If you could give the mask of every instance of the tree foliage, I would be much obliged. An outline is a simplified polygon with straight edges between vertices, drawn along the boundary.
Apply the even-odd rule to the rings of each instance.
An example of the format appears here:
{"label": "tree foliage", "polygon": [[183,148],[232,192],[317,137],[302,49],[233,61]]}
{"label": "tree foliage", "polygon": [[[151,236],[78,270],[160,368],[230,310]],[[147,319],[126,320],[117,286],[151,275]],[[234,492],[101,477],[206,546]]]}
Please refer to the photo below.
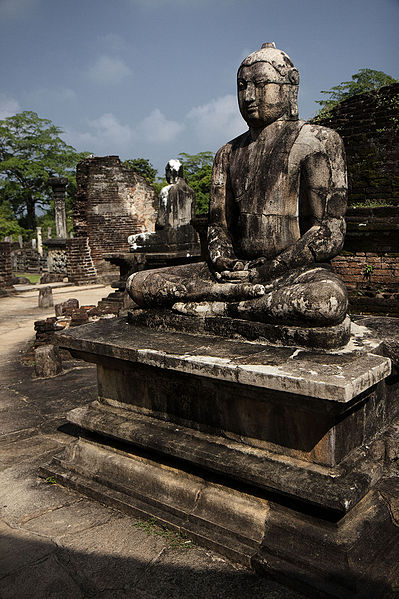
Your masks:
{"label": "tree foliage", "polygon": [[212,167],[214,158],[214,154],[208,150],[194,155],[191,155],[183,152],[178,155],[183,165],[184,175],[188,185],[195,191],[196,197],[196,214],[205,214],[208,212]]}
{"label": "tree foliage", "polygon": [[0,121],[0,203],[8,201],[12,209],[13,213],[24,226],[29,229],[34,229],[37,221],[36,214],[36,208],[48,208],[52,195],[48,181],[51,176],[66,176],[70,182],[66,193],[71,194],[76,186],[75,177],[75,168],[77,163],[88,155],[88,153],[78,153],[61,139],[62,130],[54,125],[50,120],[39,118],[35,112],[26,111]]}
{"label": "tree foliage", "polygon": [[316,102],[322,107],[316,115],[319,118],[327,117],[332,108],[342,101],[350,97],[366,92],[378,89],[383,86],[398,82],[398,80],[383,72],[367,68],[363,68],[353,75],[351,81],[344,81],[337,85],[326,91],[322,90],[320,93],[328,95],[327,99],[319,100]]}
{"label": "tree foliage", "polygon": [[157,170],[153,166],[148,159],[142,158],[138,158],[134,159],[129,159],[124,161],[122,165],[129,167],[135,172],[144,177],[150,184],[154,183],[157,176]]}
{"label": "tree foliage", "polygon": [[17,241],[19,235],[21,235],[26,241],[29,233],[31,233],[19,225],[13,213],[10,203],[5,201],[0,204],[0,242],[6,237],[12,237],[14,241]]}

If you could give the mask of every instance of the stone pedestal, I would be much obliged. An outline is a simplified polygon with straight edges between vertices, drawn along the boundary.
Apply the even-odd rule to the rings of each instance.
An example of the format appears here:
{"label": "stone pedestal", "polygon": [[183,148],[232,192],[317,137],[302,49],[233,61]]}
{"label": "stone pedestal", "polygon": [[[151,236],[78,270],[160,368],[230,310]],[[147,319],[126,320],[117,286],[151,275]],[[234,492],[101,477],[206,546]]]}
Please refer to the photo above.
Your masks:
{"label": "stone pedestal", "polygon": [[399,575],[397,563],[399,480],[394,476],[399,433],[393,424],[399,413],[398,379],[391,375],[391,362],[366,328],[355,324],[351,341],[343,348],[332,352],[221,338],[203,331],[195,334],[128,323],[124,317],[83,326],[59,335],[59,344],[75,356],[98,364],[98,401],[69,413],[69,420],[80,427],[80,437],[43,472],[83,492],[142,518],[154,517],[171,528],[177,528],[200,543],[254,568],[295,584],[296,588],[312,589],[331,597],[382,597]]}
{"label": "stone pedestal", "polygon": [[67,265],[66,244],[67,240],[59,238],[51,238],[44,241],[43,244],[47,251],[47,264],[49,272],[54,273],[67,274]]}
{"label": "stone pedestal", "polygon": [[50,178],[49,183],[53,189],[55,214],[56,232],[56,236],[61,239],[65,239],[67,236],[67,223],[66,216],[65,197],[68,180],[66,177],[55,177]]}

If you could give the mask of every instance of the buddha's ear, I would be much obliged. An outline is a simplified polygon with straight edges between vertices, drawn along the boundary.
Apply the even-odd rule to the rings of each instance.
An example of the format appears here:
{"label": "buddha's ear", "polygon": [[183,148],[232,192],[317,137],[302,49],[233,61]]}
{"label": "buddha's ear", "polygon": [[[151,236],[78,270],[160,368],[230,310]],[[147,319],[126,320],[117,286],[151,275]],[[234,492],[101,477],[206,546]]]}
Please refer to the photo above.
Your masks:
{"label": "buddha's ear", "polygon": [[294,120],[298,119],[298,105],[297,100],[299,80],[299,74],[297,69],[293,68],[287,73],[291,86],[290,84],[289,98],[290,118]]}
{"label": "buddha's ear", "polygon": [[288,78],[290,82],[294,85],[299,85],[299,73],[297,69],[293,68],[289,70],[288,74]]}

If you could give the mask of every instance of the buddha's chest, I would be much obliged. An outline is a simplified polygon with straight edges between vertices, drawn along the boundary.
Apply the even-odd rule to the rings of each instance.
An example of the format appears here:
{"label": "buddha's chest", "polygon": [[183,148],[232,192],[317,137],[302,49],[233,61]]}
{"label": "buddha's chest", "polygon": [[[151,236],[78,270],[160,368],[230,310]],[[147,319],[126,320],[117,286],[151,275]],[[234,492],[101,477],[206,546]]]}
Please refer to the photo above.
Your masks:
{"label": "buddha's chest", "polygon": [[236,149],[232,152],[229,171],[229,181],[235,209],[242,213],[265,215],[292,215],[297,214],[297,208],[300,172],[298,167],[290,161],[291,144],[266,142],[259,140],[255,142]]}

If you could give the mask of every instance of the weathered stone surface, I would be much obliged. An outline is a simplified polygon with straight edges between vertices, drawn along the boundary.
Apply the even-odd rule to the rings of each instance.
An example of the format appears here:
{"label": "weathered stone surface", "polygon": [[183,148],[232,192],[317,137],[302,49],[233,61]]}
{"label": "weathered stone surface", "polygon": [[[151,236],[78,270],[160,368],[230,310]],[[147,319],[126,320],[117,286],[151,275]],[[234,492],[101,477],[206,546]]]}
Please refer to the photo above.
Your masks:
{"label": "weathered stone surface", "polygon": [[[390,479],[389,486],[385,481],[366,495],[360,503],[343,518],[326,520],[326,512],[304,512],[300,503],[287,506],[281,496],[253,494],[250,489],[236,489],[224,479],[222,486],[204,473],[200,476],[189,473],[177,465],[167,465],[127,452],[120,451],[81,439],[43,472],[52,472],[62,481],[125,512],[145,519],[151,516],[170,528],[179,530],[190,539],[196,540],[208,548],[217,549],[236,561],[256,567],[260,572],[278,577],[293,584],[296,589],[316,589],[325,596],[368,599],[371,589],[374,597],[381,598],[394,587],[398,573],[397,555],[398,527],[390,507],[397,504],[399,496],[398,480]],[[370,548],[371,538],[378,537]],[[96,477],[89,476],[95,470]]]}
{"label": "weathered stone surface", "polygon": [[9,242],[0,242],[0,288],[11,288],[13,284],[12,281],[13,277],[12,268],[12,256],[11,258],[12,244]]}
{"label": "weathered stone surface", "polygon": [[[146,180],[131,169],[123,165],[117,156],[86,158],[77,165],[77,183],[78,187],[74,207],[74,235],[80,242],[68,242],[67,246],[71,254],[77,244],[83,244],[83,238],[87,241],[85,256],[81,255],[86,261],[91,260],[97,276],[108,277],[113,275],[114,269],[104,261],[104,254],[115,251],[129,251],[127,240],[128,235],[147,231],[154,231],[156,216],[157,194]],[[75,280],[80,280],[79,254],[74,257],[75,278],[68,265],[68,276]]]}
{"label": "weathered stone surface", "polygon": [[261,322],[300,326],[327,326],[339,324],[344,320],[347,307],[347,293],[342,281],[325,266],[342,249],[344,238],[347,181],[343,145],[338,135],[331,130],[298,120],[297,97],[299,75],[288,55],[269,44],[260,50],[249,55],[241,64],[237,76],[238,100],[241,113],[250,128],[247,132],[223,146],[216,155],[213,167],[209,214],[207,263],[180,268],[135,273],[129,277],[126,288],[136,303],[143,307],[164,306],[187,312],[187,303],[200,303],[194,311],[214,313],[212,302],[224,303],[224,315]]}
{"label": "weathered stone surface", "polygon": [[277,445],[271,446],[271,450],[260,449],[253,440],[250,444],[237,436],[217,434],[214,430],[206,433],[169,421],[161,421],[144,413],[133,412],[97,403],[84,407],[77,408],[68,414],[69,420],[83,429],[95,432],[109,438],[117,438],[144,450],[151,450],[163,455],[179,459],[195,468],[201,468],[240,483],[253,486],[265,492],[282,494],[293,503],[300,501],[335,514],[344,514],[360,500],[383,473],[385,452],[390,450],[394,461],[393,447],[397,436],[389,437],[386,442],[373,444],[356,452],[335,467],[316,467],[307,462],[288,455],[286,449],[277,454]]}
{"label": "weathered stone surface", "polygon": [[53,190],[54,198],[56,232],[56,237],[63,239],[67,238],[67,225],[66,218],[65,199],[66,187],[68,183],[68,179],[65,177],[53,177],[48,180]]}
{"label": "weathered stone surface", "polygon": [[43,281],[44,283],[62,280],[66,276],[67,270],[67,254],[66,250],[67,246],[67,238],[51,238],[44,241],[44,245],[47,251],[47,265],[49,272],[42,275],[46,280]]}
{"label": "weathered stone surface", "polygon": [[65,348],[86,354],[90,362],[92,357],[104,363],[109,357],[131,362],[209,378],[243,384],[316,398],[346,403],[390,374],[390,360],[381,356],[353,351],[323,353],[287,348],[277,348],[266,344],[227,340],[209,336],[193,335],[131,326],[123,317],[109,321],[103,321],[71,331],[59,334],[59,345]]}
{"label": "weathered stone surface", "polygon": [[65,301],[55,305],[55,315],[58,317],[63,315],[66,314],[70,315],[73,311],[79,308],[79,302],[77,299],[73,298],[69,298],[69,299]]}
{"label": "weathered stone surface", "polygon": [[58,347],[54,345],[44,345],[35,349],[34,357],[35,355],[35,372],[37,377],[47,378],[59,374],[62,370],[62,359]]}
{"label": "weathered stone surface", "polygon": [[39,289],[38,306],[41,308],[46,308],[50,307],[54,305],[52,293],[52,288],[50,287],[44,287]]}
{"label": "weathered stone surface", "polygon": [[199,255],[199,245],[196,232],[191,223],[195,213],[195,193],[186,183],[183,174],[183,167],[179,160],[172,159],[166,165],[165,174],[168,185],[162,188],[160,193],[157,219],[155,225],[155,232],[147,232],[129,236],[128,240],[131,252],[165,252],[184,251],[189,255]]}
{"label": "weathered stone surface", "polygon": [[[59,447],[71,442],[71,426],[58,429],[67,409],[85,403],[95,390],[94,368],[80,366],[54,379],[31,379],[32,369],[19,363],[18,352],[4,356],[4,342],[1,347],[0,424],[12,412],[14,416],[14,433],[19,431],[21,413],[17,406],[29,407],[31,411],[24,423],[31,431],[31,437],[12,442],[0,437],[0,596],[9,599],[76,599],[92,597],[107,599],[153,599],[161,597],[180,597],[183,588],[186,599],[201,597],[227,599],[243,594],[249,599],[302,599],[299,593],[233,564],[214,552],[207,551],[182,538],[179,546],[174,548],[169,532],[151,523],[137,521],[69,491],[59,486],[37,478],[37,470]],[[42,415],[44,422],[43,427],[34,419],[35,414]],[[12,422],[8,419],[10,439],[13,435]],[[22,348],[16,340],[17,349]]]}
{"label": "weathered stone surface", "polygon": [[[196,316],[176,312],[165,309],[159,309],[135,310],[128,312],[128,319],[130,324],[138,326],[145,326],[155,329],[205,334],[232,339],[254,341],[282,346],[289,346],[330,350],[344,347],[350,339],[351,323],[348,316],[341,324],[329,327],[315,327],[289,326],[251,321],[238,318],[233,318],[218,314],[216,308],[213,312],[208,310],[202,313],[200,304],[196,304],[197,312]],[[220,302],[213,302],[210,307],[217,308]]]}

